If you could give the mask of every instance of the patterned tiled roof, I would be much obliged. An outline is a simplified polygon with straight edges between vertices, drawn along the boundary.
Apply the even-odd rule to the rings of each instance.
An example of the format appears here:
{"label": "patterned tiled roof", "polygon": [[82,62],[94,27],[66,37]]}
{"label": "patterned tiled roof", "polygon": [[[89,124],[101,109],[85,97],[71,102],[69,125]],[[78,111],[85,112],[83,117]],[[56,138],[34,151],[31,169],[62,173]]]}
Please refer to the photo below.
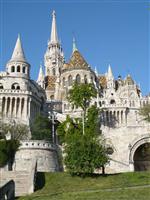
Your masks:
{"label": "patterned tiled roof", "polygon": [[78,50],[75,50],[72,55],[69,61],[69,62],[64,64],[64,68],[67,69],[67,68],[70,69],[89,69],[89,65],[88,64]]}
{"label": "patterned tiled roof", "polygon": [[101,88],[106,88],[107,84],[106,76],[99,76],[98,78],[99,80],[99,84],[103,87]]}
{"label": "patterned tiled roof", "polygon": [[47,76],[45,81],[46,83],[46,89],[55,89],[56,76]]}

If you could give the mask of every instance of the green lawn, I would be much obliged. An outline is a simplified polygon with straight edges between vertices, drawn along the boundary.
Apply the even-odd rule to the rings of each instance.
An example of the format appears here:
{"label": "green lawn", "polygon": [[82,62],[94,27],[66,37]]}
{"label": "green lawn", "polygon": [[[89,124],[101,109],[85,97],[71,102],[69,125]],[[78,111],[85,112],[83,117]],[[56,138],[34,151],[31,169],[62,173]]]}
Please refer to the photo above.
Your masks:
{"label": "green lawn", "polygon": [[126,173],[114,175],[109,175],[104,177],[100,176],[91,178],[89,177],[84,178],[76,177],[72,177],[66,173],[46,173],[44,174],[40,173],[37,178],[38,180],[38,190],[32,195],[20,198],[20,200],[36,200],[34,199],[41,200],[121,200],[150,200],[150,187],[141,187],[137,188],[132,186],[137,186],[150,185],[150,172],[138,172],[140,173],[134,172],[136,173]]}

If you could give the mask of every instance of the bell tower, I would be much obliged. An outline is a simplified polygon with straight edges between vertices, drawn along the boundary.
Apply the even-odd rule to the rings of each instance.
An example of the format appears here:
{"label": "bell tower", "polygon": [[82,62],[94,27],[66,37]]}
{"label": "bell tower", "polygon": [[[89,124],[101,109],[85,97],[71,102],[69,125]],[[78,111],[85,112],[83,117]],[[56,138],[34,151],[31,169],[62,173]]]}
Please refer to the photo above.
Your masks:
{"label": "bell tower", "polygon": [[44,56],[45,71],[45,75],[48,76],[60,76],[60,74],[61,68],[64,62],[64,56],[61,45],[58,39],[57,29],[56,22],[56,14],[54,10],[52,13],[52,19],[51,36],[49,42],[48,40],[47,48],[46,52]]}

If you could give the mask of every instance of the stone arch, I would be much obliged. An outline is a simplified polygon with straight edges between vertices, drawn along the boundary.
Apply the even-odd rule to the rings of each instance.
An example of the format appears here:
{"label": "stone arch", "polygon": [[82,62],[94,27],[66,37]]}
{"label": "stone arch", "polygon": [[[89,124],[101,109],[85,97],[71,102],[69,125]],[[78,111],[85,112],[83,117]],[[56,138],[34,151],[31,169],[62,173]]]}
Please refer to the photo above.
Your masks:
{"label": "stone arch", "polygon": [[13,83],[11,87],[11,89],[16,90],[20,90],[20,87],[18,83]]}
{"label": "stone arch", "polygon": [[66,84],[65,76],[64,78],[63,76],[62,83],[64,87]]}
{"label": "stone arch", "polygon": [[17,68],[17,72],[20,72],[20,65],[18,65]]}
{"label": "stone arch", "polygon": [[138,138],[135,140],[130,144],[129,145],[130,152],[129,153],[129,159],[130,169],[131,171],[135,171],[136,170],[137,172],[137,168],[135,160],[136,159],[135,157],[137,152],[141,150],[139,149],[143,147],[143,145],[148,144],[150,145],[150,134],[145,134],[147,135],[144,135],[139,138]]}
{"label": "stone arch", "polygon": [[76,82],[79,83],[81,82],[81,78],[79,74],[77,74],[76,77]]}
{"label": "stone arch", "polygon": [[11,72],[15,72],[15,66],[11,66]]}
{"label": "stone arch", "polygon": [[70,74],[68,77],[68,85],[71,86],[72,84],[72,76]]}
{"label": "stone arch", "polygon": [[26,69],[25,65],[24,67],[23,65],[22,72],[25,73]]}

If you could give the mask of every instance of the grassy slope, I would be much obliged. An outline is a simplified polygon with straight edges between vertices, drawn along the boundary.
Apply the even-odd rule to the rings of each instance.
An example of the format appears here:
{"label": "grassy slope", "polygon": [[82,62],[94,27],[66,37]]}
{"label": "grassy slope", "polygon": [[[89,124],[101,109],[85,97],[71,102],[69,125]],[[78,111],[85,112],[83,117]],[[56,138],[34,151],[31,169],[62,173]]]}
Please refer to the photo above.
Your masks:
{"label": "grassy slope", "polygon": [[[126,187],[130,187],[140,185],[150,185],[150,172],[141,172],[139,173],[127,173],[115,175],[111,175],[104,177],[101,176],[93,178],[86,177],[88,178],[72,177],[66,173],[45,173],[44,177],[41,173],[38,184],[41,188],[45,181],[44,187],[33,194],[29,196],[20,198],[22,200],[30,200],[34,199],[41,200],[94,200],[132,200],[150,200],[150,188],[133,188],[125,189]],[[105,189],[111,189],[111,190],[102,190]],[[114,188],[120,188],[119,190]],[[114,189],[112,192],[112,188]]]}

